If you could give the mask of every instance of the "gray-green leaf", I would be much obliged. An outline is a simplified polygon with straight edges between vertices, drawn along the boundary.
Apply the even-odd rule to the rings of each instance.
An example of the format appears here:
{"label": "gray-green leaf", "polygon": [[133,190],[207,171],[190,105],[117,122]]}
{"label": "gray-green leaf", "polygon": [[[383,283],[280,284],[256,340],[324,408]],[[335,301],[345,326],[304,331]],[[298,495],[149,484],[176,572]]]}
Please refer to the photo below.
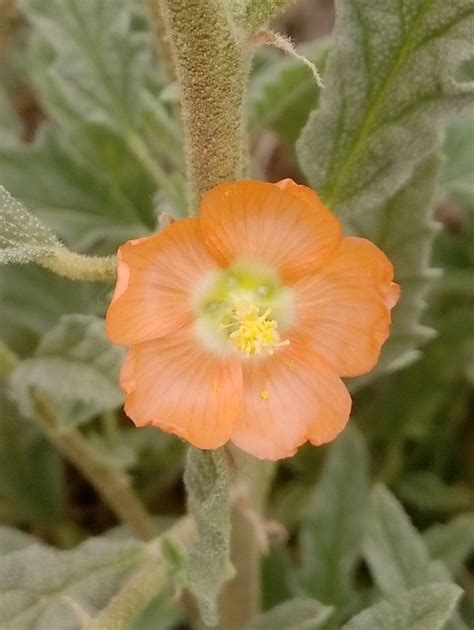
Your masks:
{"label": "gray-green leaf", "polygon": [[424,532],[424,538],[432,557],[441,560],[454,575],[459,569],[465,560],[474,549],[474,513],[467,513],[456,517],[447,523],[435,525]]}
{"label": "gray-green leaf", "polygon": [[33,261],[52,253],[59,243],[54,234],[43,224],[10,195],[6,189],[0,185],[0,264],[9,263],[25,263]]}
{"label": "gray-green leaf", "polygon": [[3,630],[16,630],[27,628],[38,630],[66,629],[79,630],[82,626],[76,610],[92,616],[105,605],[127,576],[142,560],[145,553],[143,544],[129,540],[90,539],[75,549],[68,551],[61,551],[37,544],[10,553],[0,558],[0,625]]}
{"label": "gray-green leaf", "polygon": [[365,522],[365,510],[368,488],[368,457],[363,439],[354,427],[349,427],[333,444],[323,470],[321,479],[315,493],[313,507],[301,530],[302,566],[300,581],[306,593],[317,598],[324,603],[342,606],[348,603],[353,592],[351,581],[355,563],[359,555]]}
{"label": "gray-green leaf", "polygon": [[439,583],[421,587],[405,592],[376,604],[370,608],[360,613],[343,626],[343,630],[394,630],[440,630],[452,613],[457,602],[462,592],[460,588],[452,584]]}
{"label": "gray-green leaf", "polygon": [[82,423],[99,413],[116,408],[122,403],[123,396],[118,384],[118,376],[123,357],[122,349],[112,344],[106,339],[103,320],[91,315],[66,315],[61,318],[56,326],[43,336],[34,357],[22,362],[11,377],[11,387],[13,396],[19,405],[23,415],[29,417],[35,414],[31,399],[31,388],[37,388],[46,394],[58,405],[61,413],[61,421],[67,425]]}
{"label": "gray-green leaf", "polygon": [[324,605],[314,599],[296,598],[288,601],[262,614],[250,625],[249,630],[316,630],[322,627],[332,612],[332,608]]}
{"label": "gray-green leaf", "polygon": [[299,140],[298,149],[301,165],[310,182],[321,194],[325,202],[342,217],[373,209],[398,191],[411,175],[416,164],[439,146],[440,124],[444,116],[461,111],[474,102],[472,84],[455,82],[454,74],[461,61],[472,54],[472,30],[474,26],[474,9],[471,0],[387,0],[383,3],[366,0],[339,0],[336,4],[336,22],[333,48],[329,56],[320,108],[312,115]]}

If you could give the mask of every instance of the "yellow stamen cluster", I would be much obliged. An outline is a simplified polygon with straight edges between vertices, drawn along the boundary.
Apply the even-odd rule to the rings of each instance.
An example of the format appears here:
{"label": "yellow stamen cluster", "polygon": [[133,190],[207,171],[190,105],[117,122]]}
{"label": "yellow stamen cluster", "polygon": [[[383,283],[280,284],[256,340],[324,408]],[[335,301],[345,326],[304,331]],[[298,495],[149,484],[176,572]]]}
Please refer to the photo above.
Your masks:
{"label": "yellow stamen cluster", "polygon": [[276,347],[284,345],[288,345],[289,341],[280,341],[280,337],[278,331],[278,322],[271,318],[271,308],[264,311],[253,305],[243,313],[234,313],[236,329],[228,336],[238,350],[244,353],[248,356],[261,354],[264,351],[271,355]]}

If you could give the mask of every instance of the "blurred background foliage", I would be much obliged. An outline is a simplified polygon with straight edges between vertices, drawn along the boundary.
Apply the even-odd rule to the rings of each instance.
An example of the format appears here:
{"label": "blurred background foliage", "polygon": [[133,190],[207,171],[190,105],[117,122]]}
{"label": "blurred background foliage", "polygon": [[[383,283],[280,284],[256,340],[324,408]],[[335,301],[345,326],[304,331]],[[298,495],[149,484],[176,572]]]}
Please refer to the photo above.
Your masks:
{"label": "blurred background foliage", "polygon": [[[339,627],[350,616],[387,594],[438,581],[457,580],[465,591],[460,616],[451,618],[452,629],[474,626],[474,145],[474,113],[459,117],[444,130],[440,179],[430,217],[413,218],[430,241],[435,231],[428,292],[424,294],[422,350],[410,350],[402,363],[387,359],[377,379],[355,381],[352,427],[332,445],[318,449],[307,447],[279,466],[268,505],[270,548],[262,568],[264,608],[271,608],[292,597],[314,598],[335,608],[310,627]],[[75,251],[110,255],[122,241],[159,229],[160,217],[185,215],[185,170],[177,111],[179,95],[151,38],[146,3],[125,1],[75,3],[68,0],[0,0],[0,183]],[[73,555],[58,557],[55,546],[78,557],[76,575],[61,573],[62,593],[84,598],[91,610],[100,608],[139,560],[140,546],[129,539],[117,547],[114,517],[82,476],[56,450],[29,419],[31,388],[39,387],[51,396],[60,409],[63,427],[75,427],[113,468],[130,473],[142,499],[162,527],[184,510],[182,475],[184,446],[179,440],[152,429],[135,430],[120,411],[121,395],[115,381],[123,354],[105,340],[102,319],[113,287],[69,281],[33,265],[0,267],[0,338],[23,359],[8,385],[4,378],[0,390],[0,523],[0,603],[13,566],[68,564]],[[294,146],[320,95],[307,68],[273,51],[261,50],[255,59],[249,90],[249,118],[253,176],[274,181],[287,176],[303,182]],[[276,25],[295,38],[303,53],[323,71],[331,45],[334,10],[330,0],[303,0],[292,6]],[[50,606],[40,611],[30,602],[24,624],[0,613],[0,626],[16,628],[41,617],[34,628],[64,628],[64,614],[72,616],[66,627],[77,627],[74,614],[52,598]],[[137,629],[178,627],[183,613],[168,594],[154,601],[137,625]],[[39,576],[31,575],[23,586],[23,606],[38,586]],[[106,591],[92,578],[106,566],[110,580]],[[460,68],[462,80],[474,80],[474,64]],[[397,235],[405,245],[413,236],[408,232]],[[357,216],[346,225],[357,232]],[[81,571],[90,582],[79,587]]]}

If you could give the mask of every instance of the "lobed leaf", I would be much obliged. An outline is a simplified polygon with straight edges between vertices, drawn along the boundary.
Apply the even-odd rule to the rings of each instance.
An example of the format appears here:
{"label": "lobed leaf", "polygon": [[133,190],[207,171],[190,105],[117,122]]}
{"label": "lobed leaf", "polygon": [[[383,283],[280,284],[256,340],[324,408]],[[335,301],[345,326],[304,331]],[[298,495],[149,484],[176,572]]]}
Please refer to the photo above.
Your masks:
{"label": "lobed leaf", "polygon": [[352,582],[354,567],[359,555],[365,521],[365,510],[368,488],[368,457],[363,439],[356,431],[354,427],[349,427],[332,445],[314,496],[312,508],[301,529],[301,563],[300,582],[305,592],[326,604],[333,604],[340,607],[346,605],[353,594]]}
{"label": "lobed leaf", "polygon": [[336,5],[336,24],[333,37],[334,45],[329,57],[325,78],[326,85],[319,109],[312,115],[299,140],[298,152],[303,169],[312,185],[319,190],[325,202],[342,217],[377,207],[401,188],[411,175],[416,164],[440,145],[440,125],[444,117],[464,110],[474,102],[472,84],[456,82],[454,74],[461,62],[473,53],[471,33],[474,23],[474,9],[470,0],[457,0],[447,3],[442,0],[388,0],[382,4],[363,0],[339,0]]}
{"label": "lobed leaf", "polygon": [[445,584],[441,583],[424,586],[407,591],[376,604],[370,608],[361,612],[343,626],[342,630],[397,630],[439,630],[444,627],[445,623],[452,613],[457,602],[462,592],[460,588],[452,584]]}
{"label": "lobed leaf", "polygon": [[31,389],[37,388],[46,394],[57,404],[61,412],[61,421],[66,425],[75,425],[85,422],[95,415],[118,407],[122,402],[123,396],[118,384],[118,376],[123,357],[122,349],[109,343],[105,335],[104,323],[102,319],[89,315],[64,315],[54,328],[44,335],[39,344],[34,357],[22,362],[11,377],[11,388],[13,397],[17,402],[23,415],[30,418],[35,412],[31,397]]}

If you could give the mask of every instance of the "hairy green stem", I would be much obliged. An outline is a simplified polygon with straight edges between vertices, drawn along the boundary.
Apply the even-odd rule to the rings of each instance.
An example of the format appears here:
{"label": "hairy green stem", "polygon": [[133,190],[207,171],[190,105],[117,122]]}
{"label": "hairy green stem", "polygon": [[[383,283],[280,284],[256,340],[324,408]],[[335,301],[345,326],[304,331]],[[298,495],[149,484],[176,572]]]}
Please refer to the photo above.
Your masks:
{"label": "hairy green stem", "polygon": [[194,542],[196,532],[193,520],[189,516],[180,520],[167,531],[149,544],[148,549],[149,558],[144,564],[123,586],[106,607],[100,612],[98,616],[88,622],[84,626],[84,630],[127,630],[131,627],[131,623],[146,607],[150,601],[162,591],[169,583],[169,579],[172,575],[172,570],[163,555],[162,550],[162,542],[164,538],[186,549]]}
{"label": "hairy green stem", "polygon": [[293,0],[249,0],[246,4],[243,18],[243,22],[247,30],[252,34],[262,28],[265,28],[271,20],[275,18],[285,7],[290,5]]}
{"label": "hairy green stem", "polygon": [[101,257],[78,254],[69,250],[65,247],[59,246],[51,253],[36,262],[59,275],[75,280],[95,282],[104,282],[114,280],[116,273],[116,256],[111,256]]}
{"label": "hairy green stem", "polygon": [[245,105],[245,89],[250,66],[250,52],[244,41],[244,34],[237,29],[224,3],[213,0],[156,0],[165,28],[165,36],[171,51],[175,73],[181,89],[181,105],[191,210],[195,211],[204,192],[219,183],[241,178],[245,173],[247,148]]}

